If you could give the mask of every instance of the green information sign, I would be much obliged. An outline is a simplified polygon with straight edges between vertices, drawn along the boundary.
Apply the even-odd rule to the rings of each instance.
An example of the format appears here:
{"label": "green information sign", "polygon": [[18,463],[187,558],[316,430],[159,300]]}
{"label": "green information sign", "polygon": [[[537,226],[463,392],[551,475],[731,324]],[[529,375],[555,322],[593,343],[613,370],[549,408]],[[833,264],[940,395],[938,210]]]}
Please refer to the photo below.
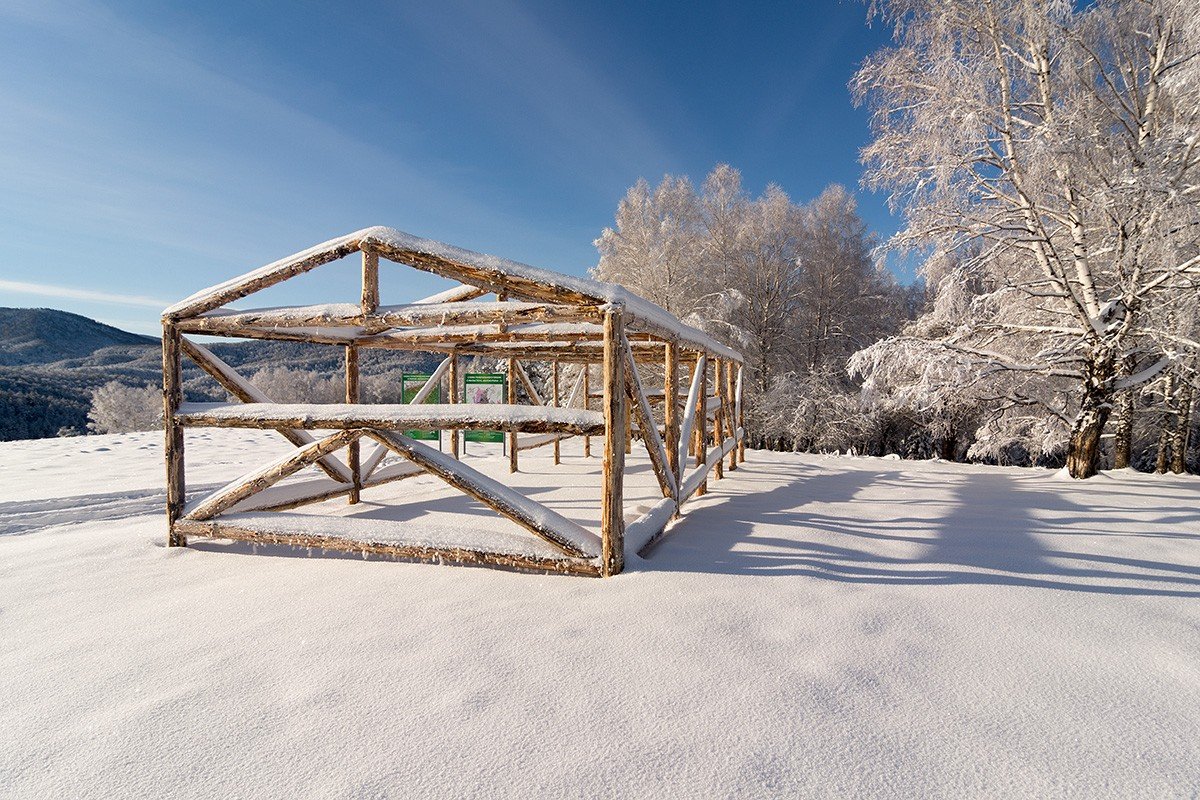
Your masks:
{"label": "green information sign", "polygon": [[[410,403],[417,393],[422,389],[432,376],[428,374],[402,374],[401,383],[402,399],[404,403]],[[409,430],[403,432],[404,435],[414,439],[440,441],[440,431]],[[440,403],[440,387],[435,387],[425,399],[424,403]]]}
{"label": "green information sign", "polygon": [[[467,403],[482,404],[503,404],[506,400],[506,379],[502,373],[465,373],[463,380],[463,401]],[[504,437],[502,431],[487,431],[473,430],[464,432],[464,440],[479,442],[504,442]]]}

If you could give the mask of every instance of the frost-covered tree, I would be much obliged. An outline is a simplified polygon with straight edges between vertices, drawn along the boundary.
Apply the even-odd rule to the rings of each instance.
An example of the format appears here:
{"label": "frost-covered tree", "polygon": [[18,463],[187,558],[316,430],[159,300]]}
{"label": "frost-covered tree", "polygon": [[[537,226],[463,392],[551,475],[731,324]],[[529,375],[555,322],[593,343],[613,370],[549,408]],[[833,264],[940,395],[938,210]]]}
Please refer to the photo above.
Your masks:
{"label": "frost-covered tree", "polygon": [[152,385],[137,387],[128,386],[116,381],[111,381],[94,390],[92,397],[92,403],[88,413],[88,430],[98,434],[153,430],[160,427],[163,407],[161,389]]}
{"label": "frost-covered tree", "polygon": [[701,260],[701,239],[698,200],[690,180],[667,175],[653,190],[645,179],[640,179],[627,193],[618,206],[615,228],[606,228],[594,243],[600,253],[599,263],[593,272],[597,278],[622,285],[678,316],[689,316],[699,307],[701,298],[707,294],[707,285],[698,267]]}
{"label": "frost-covered tree", "polygon": [[312,371],[285,367],[268,367],[257,371],[250,377],[249,381],[278,403],[334,403],[343,402],[345,397],[345,385],[342,379],[329,376],[324,376]]}
{"label": "frost-covered tree", "polygon": [[[851,427],[861,436],[862,429],[833,419],[856,404],[844,366],[850,353],[895,330],[905,313],[904,296],[887,272],[878,269],[870,255],[874,242],[858,212],[852,195],[841,186],[831,186],[810,204],[796,205],[780,187],[771,185],[756,199],[744,192],[739,171],[727,165],[717,165],[696,193],[687,179],[668,176],[654,189],[640,180],[620,202],[615,228],[606,229],[596,243],[601,255],[595,276],[626,286],[741,350],[746,358],[750,438],[776,448],[846,449]],[[810,398],[819,396],[830,400],[817,414]]]}
{"label": "frost-covered tree", "polygon": [[[894,26],[895,45],[872,55],[853,80],[854,94],[871,108],[874,139],[864,152],[867,186],[890,190],[892,205],[904,212],[906,226],[890,244],[932,251],[932,263],[954,262],[957,273],[942,279],[938,291],[976,287],[969,310],[954,328],[933,340],[977,375],[999,381],[998,395],[1011,396],[1004,382],[1024,375],[1016,402],[1047,403],[1062,385],[1069,389],[1067,464],[1073,477],[1088,477],[1098,468],[1101,435],[1118,391],[1150,381],[1197,342],[1163,328],[1166,298],[1196,299],[1200,257],[1197,241],[1200,193],[1200,16],[1186,0],[1116,0],[1083,8],[1055,0],[879,0],[873,8]],[[1149,342],[1164,344],[1137,373],[1122,370],[1128,356],[1145,352]]]}

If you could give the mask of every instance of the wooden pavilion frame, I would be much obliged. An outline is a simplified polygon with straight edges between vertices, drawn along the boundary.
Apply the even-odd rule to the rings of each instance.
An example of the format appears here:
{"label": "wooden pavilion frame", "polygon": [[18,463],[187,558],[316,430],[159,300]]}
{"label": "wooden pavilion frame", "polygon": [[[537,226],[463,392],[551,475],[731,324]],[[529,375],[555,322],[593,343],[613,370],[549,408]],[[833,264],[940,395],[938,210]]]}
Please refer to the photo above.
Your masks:
{"label": "wooden pavilion frame", "polygon": [[[185,546],[190,535],[379,554],[414,560],[477,564],[608,577],[622,571],[626,553],[648,549],[691,496],[705,493],[710,470],[720,478],[744,459],[741,355],[622,287],[551,272],[376,226],[334,239],[193,295],[163,313],[163,378],[169,546]],[[282,510],[345,495],[355,504],[363,490],[420,473],[431,473],[521,526],[553,548],[554,556],[288,532],[222,518],[227,512]],[[511,471],[517,471],[519,450],[552,443],[557,464],[561,437],[583,435],[588,456],[592,436],[604,436],[601,521],[597,534],[458,460],[461,430],[504,430],[508,436]],[[205,347],[187,338],[187,334],[327,344],[344,349],[345,404],[277,404]],[[297,449],[190,504],[186,498],[183,430],[188,427],[275,429]],[[362,253],[361,303],[234,310],[227,304],[356,252]],[[413,402],[402,405],[359,404],[359,353],[366,347],[444,353],[445,358]],[[407,305],[380,305],[379,272],[381,258],[458,281],[461,286]],[[508,403],[497,405],[458,404],[459,358],[476,354],[507,360]],[[624,467],[635,424],[664,497],[628,527],[623,516]],[[182,356],[188,356],[239,403],[184,403],[182,387]],[[272,497],[267,488],[311,465],[328,476],[301,492]],[[553,396],[543,401],[521,364],[530,361],[552,362]],[[450,454],[399,433],[410,430],[450,430]],[[447,380],[449,404],[423,403],[440,381]],[[647,389],[648,364],[664,375],[662,389]],[[560,393],[560,372],[576,371],[565,403]],[[404,463],[380,467],[389,452],[403,457]],[[592,388],[592,365],[599,365],[600,390]],[[517,405],[518,381],[532,403]],[[365,458],[360,445],[365,439],[377,445]],[[652,406],[662,403],[661,428]],[[518,442],[517,434],[541,434]]]}

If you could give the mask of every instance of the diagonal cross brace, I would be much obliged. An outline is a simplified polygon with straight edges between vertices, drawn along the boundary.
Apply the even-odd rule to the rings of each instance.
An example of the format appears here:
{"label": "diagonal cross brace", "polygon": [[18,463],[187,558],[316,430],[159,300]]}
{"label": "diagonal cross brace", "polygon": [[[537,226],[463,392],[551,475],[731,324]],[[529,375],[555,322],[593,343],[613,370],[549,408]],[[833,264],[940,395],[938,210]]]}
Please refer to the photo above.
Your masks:
{"label": "diagonal cross brace", "polygon": [[452,486],[473,497],[573,557],[594,558],[600,553],[600,538],[580,525],[471,467],[433,448],[404,436],[388,431],[374,430],[369,432],[370,436]]}

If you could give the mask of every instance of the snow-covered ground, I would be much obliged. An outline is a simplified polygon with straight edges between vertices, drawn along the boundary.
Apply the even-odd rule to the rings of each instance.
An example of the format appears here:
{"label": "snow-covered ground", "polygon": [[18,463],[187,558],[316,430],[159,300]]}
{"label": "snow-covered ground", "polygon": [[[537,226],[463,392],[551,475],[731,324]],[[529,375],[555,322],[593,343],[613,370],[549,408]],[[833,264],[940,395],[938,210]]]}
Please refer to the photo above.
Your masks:
{"label": "snow-covered ground", "polygon": [[[1076,484],[1046,471],[750,452],[750,460],[695,503],[650,558],[608,581],[333,557],[199,541],[188,549],[164,548],[161,445],[155,433],[0,444],[0,795],[16,797],[760,797],[1196,797],[1200,790],[1200,480],[1123,473]],[[428,477],[376,489],[350,515],[389,525],[502,525]],[[189,436],[189,483],[214,487],[290,447],[269,434],[222,431]],[[549,481],[591,483],[599,461],[584,462],[572,442],[564,466],[555,470],[545,449],[527,457],[518,483],[568,516],[585,522],[599,511],[581,492],[539,489]],[[629,512],[655,496],[641,458],[635,455]],[[471,461],[502,475],[503,461],[493,456]],[[375,501],[387,497],[406,504],[390,511]]]}

